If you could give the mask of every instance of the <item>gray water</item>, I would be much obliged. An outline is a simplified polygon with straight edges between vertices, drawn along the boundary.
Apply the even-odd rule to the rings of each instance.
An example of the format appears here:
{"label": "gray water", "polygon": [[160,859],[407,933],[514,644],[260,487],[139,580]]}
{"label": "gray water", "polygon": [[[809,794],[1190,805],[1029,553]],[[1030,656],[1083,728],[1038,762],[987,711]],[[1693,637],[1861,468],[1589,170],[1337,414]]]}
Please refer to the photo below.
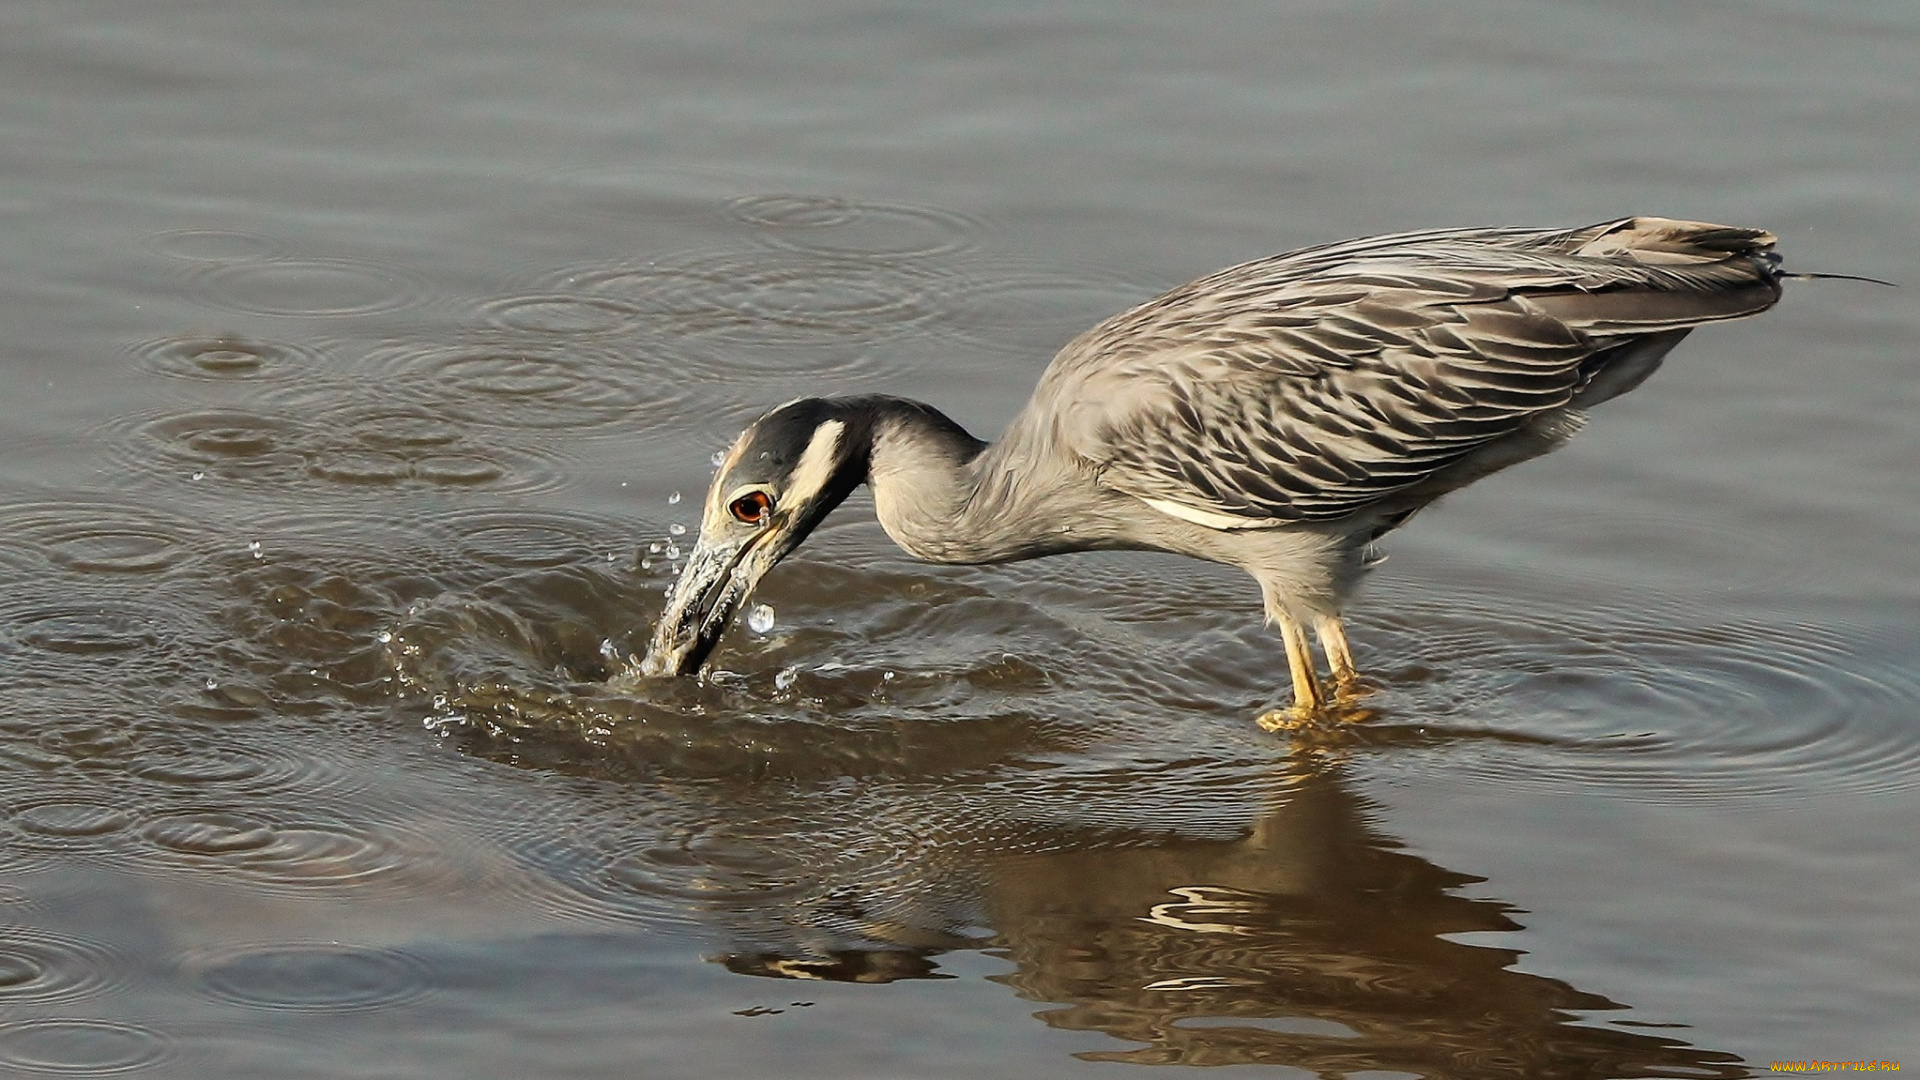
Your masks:
{"label": "gray water", "polygon": [[[0,12],[0,1072],[171,1077],[1130,1076],[1115,1063],[1254,1064],[1261,1075],[1348,1077],[1740,1076],[1782,1060],[1919,1059],[1920,433],[1912,241],[1920,231],[1920,8],[1908,3],[1148,3],[153,4],[17,1]],[[609,656],[642,648],[719,449],[759,410],[799,393],[884,391],[926,398],[987,437],[1015,413],[1053,350],[1097,319],[1214,268],[1316,241],[1443,224],[1575,225],[1638,212],[1772,228],[1793,266],[1908,283],[1793,282],[1776,312],[1695,334],[1644,389],[1603,409],[1571,448],[1455,495],[1396,536],[1349,619],[1376,715],[1338,729],[1275,737],[1251,719],[1285,698],[1284,666],[1249,579],[1148,553],[1075,556],[998,569],[923,567],[894,551],[857,497],[762,589],[774,626],[731,633],[711,681],[608,692]]]}

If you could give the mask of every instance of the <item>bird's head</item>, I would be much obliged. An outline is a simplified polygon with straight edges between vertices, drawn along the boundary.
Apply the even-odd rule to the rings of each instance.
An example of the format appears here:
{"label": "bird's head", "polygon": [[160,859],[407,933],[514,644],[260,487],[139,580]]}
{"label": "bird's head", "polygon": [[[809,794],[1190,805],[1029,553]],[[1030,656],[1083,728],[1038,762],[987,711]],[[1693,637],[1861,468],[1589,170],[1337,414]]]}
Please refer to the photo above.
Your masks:
{"label": "bird's head", "polygon": [[744,430],[722,460],[704,503],[699,538],[671,591],[640,671],[647,676],[685,675],[697,671],[711,653],[732,617],[763,575],[793,550],[867,476],[871,425],[857,399],[813,399],[792,401],[765,414]]}

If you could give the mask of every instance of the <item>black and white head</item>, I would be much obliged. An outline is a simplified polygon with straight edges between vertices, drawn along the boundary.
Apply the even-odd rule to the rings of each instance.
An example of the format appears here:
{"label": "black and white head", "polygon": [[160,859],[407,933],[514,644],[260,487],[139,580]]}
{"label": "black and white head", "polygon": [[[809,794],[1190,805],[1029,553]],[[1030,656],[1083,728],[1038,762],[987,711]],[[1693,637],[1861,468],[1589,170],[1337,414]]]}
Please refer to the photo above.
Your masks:
{"label": "black and white head", "polygon": [[808,398],[775,407],[745,429],[722,460],[704,504],[699,538],[670,594],[640,671],[649,676],[682,675],[699,670],[732,618],[762,576],[800,544],[821,521],[867,478],[874,417],[873,403],[860,398],[828,399]]}

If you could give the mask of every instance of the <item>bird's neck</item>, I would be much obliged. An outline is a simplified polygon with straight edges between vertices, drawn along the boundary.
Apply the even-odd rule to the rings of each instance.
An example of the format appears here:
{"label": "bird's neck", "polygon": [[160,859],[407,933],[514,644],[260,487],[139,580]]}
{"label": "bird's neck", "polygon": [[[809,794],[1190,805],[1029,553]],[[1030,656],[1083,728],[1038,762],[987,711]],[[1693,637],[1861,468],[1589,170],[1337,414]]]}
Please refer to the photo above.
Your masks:
{"label": "bird's neck", "polygon": [[1057,484],[1036,481],[1008,441],[987,445],[930,405],[897,399],[882,409],[873,428],[868,475],[880,524],[897,544],[915,558],[944,563],[987,563],[1011,561],[1082,547],[1062,532],[1055,500]]}

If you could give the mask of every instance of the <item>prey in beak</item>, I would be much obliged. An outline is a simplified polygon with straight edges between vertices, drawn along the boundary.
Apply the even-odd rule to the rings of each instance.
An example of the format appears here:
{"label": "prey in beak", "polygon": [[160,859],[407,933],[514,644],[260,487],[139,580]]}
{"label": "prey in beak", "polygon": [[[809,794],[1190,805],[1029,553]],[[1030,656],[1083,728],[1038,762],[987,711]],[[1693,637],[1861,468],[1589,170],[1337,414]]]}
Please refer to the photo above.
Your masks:
{"label": "prey in beak", "polygon": [[867,476],[871,431],[843,401],[803,399],[776,408],[747,427],[724,458],[705,500],[699,538],[671,591],[640,668],[642,676],[686,675],[698,672],[759,580],[791,551]]}

